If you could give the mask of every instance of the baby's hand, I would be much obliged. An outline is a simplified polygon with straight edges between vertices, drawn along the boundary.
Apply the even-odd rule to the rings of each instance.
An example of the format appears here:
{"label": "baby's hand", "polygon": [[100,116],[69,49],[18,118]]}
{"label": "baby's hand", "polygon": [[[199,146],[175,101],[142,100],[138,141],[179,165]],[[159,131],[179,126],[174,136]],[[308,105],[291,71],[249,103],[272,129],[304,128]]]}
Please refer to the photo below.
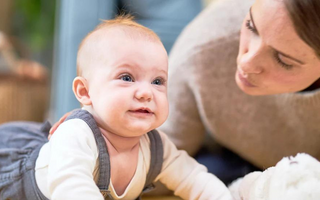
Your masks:
{"label": "baby's hand", "polygon": [[51,128],[49,132],[48,139],[50,140],[51,137],[56,130],[59,126],[59,125],[63,123],[67,117],[71,114],[72,111],[71,111],[69,112],[68,112],[61,117],[58,122],[55,123]]}

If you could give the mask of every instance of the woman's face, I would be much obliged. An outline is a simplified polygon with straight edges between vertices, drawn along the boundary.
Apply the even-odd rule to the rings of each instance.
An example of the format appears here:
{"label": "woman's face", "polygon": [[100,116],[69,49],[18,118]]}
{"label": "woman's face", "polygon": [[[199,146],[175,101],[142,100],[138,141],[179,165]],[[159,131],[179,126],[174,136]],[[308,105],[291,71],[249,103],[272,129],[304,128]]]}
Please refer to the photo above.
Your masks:
{"label": "woman's face", "polygon": [[316,81],[320,76],[320,60],[316,55],[312,48],[307,45],[297,34],[294,29],[293,25],[288,14],[283,1],[275,0],[256,0],[250,11],[247,15],[243,23],[241,30],[240,46],[237,60],[238,66],[237,65],[236,80],[237,84],[241,90],[250,95],[266,95],[300,91],[306,88]]}

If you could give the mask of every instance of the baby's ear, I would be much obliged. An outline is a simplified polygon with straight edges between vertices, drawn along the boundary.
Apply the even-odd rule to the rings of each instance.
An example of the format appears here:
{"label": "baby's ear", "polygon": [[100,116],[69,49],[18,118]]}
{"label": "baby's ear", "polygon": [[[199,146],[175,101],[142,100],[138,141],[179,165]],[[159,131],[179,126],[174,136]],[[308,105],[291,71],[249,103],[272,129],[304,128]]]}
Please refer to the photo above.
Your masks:
{"label": "baby's ear", "polygon": [[89,95],[89,91],[87,81],[85,78],[79,76],[75,78],[73,82],[73,91],[78,101],[83,105],[91,105],[92,103]]}

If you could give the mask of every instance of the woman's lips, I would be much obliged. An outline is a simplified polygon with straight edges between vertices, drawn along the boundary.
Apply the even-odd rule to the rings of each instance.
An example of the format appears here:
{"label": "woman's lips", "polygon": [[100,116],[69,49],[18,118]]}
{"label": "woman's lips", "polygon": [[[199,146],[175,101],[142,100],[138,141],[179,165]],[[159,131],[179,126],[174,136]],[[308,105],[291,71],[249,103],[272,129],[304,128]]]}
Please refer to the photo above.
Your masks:
{"label": "woman's lips", "polygon": [[243,77],[239,71],[237,72],[239,80],[244,84],[242,85],[244,85],[248,87],[256,87],[256,86],[250,83],[247,78]]}

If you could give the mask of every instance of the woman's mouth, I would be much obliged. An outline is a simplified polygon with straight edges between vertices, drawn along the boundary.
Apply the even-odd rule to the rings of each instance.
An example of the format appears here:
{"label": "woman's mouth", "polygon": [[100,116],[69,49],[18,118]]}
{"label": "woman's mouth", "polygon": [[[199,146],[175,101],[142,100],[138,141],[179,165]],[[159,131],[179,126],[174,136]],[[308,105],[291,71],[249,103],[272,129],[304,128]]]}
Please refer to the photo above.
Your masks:
{"label": "woman's mouth", "polygon": [[237,75],[242,84],[247,87],[257,87],[254,85],[246,78],[239,72],[239,69],[237,72]]}
{"label": "woman's mouth", "polygon": [[143,113],[151,113],[147,110],[140,109],[132,112],[137,112],[140,113],[138,112]]}

